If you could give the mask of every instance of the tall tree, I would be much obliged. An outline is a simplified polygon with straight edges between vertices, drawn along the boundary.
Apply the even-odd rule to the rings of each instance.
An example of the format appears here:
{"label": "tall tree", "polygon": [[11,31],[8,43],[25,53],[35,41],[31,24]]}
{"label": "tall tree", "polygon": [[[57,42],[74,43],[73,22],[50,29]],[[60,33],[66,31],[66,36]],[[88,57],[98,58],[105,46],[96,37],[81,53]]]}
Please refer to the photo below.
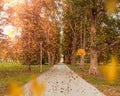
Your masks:
{"label": "tall tree", "polygon": [[[67,2],[66,5],[67,7],[65,8],[69,10],[73,8],[70,7],[73,7],[77,9],[75,10],[74,11],[73,9],[72,14],[66,13],[69,12],[65,10],[65,14],[68,14],[68,17],[66,16],[65,15],[66,21],[70,21],[68,19],[69,16],[73,17],[77,17],[79,16],[79,17],[83,16],[87,19],[80,22],[83,23],[86,21],[86,25],[85,25],[88,28],[85,28],[85,29],[90,32],[86,34],[88,35],[86,42],[88,43],[87,46],[88,48],[89,46],[90,52],[90,65],[89,74],[97,75],[98,73],[98,58],[101,58],[99,57],[98,57],[98,53],[101,54],[100,52],[101,52],[99,47],[101,46],[99,45],[101,41],[99,41],[100,39],[100,32],[99,28],[107,26],[105,27],[109,28],[108,27],[110,23],[108,24],[104,23],[107,22],[107,19],[111,17],[111,18],[115,19],[113,13],[112,15],[108,12],[113,12],[113,10],[112,11],[108,9],[108,8],[112,9],[110,7],[115,7],[119,4],[115,2],[117,1],[115,0],[112,4],[112,0],[108,1],[100,0],[79,0],[73,1],[75,0],[72,0],[68,1],[64,1]],[[119,29],[118,28],[117,26],[113,26],[115,27],[111,29]],[[104,36],[106,36],[105,29],[103,32]],[[72,18],[72,22],[73,21],[77,18]],[[81,35],[81,38],[82,38],[82,32],[81,31],[80,37]],[[83,24],[77,26],[85,26],[84,25],[85,24],[81,25]],[[117,30],[115,31],[117,35],[118,35],[118,34]],[[111,33],[109,35],[109,31],[107,34],[109,37]],[[80,28],[83,30],[84,30],[84,27]],[[107,4],[106,6],[107,2],[109,2],[108,6]],[[115,38],[118,38],[115,35],[114,33]],[[72,16],[73,12],[75,14]],[[110,41],[113,45],[115,43],[113,43]],[[81,14],[79,15],[79,13],[83,13]],[[83,40],[81,39],[81,43],[82,41]],[[111,21],[110,18],[109,21]],[[74,22],[71,23],[74,24]],[[102,47],[103,49],[105,48],[103,47]],[[109,6],[112,5],[114,6]],[[77,12],[75,11],[78,10]],[[106,21],[104,22],[105,19]],[[112,8],[114,9],[116,8]],[[67,30],[69,30],[68,28]],[[79,19],[80,21],[80,18]],[[119,44],[119,41],[118,42]]]}
{"label": "tall tree", "polygon": [[[16,6],[10,6],[10,10],[12,10],[12,11],[11,15],[10,13],[9,21],[12,25],[19,29],[21,29],[21,33],[20,42],[22,42],[21,49],[22,47],[21,55],[19,56],[22,56],[21,60],[28,66],[28,70],[31,70],[31,64],[38,64],[40,60],[40,50],[44,51],[42,52],[44,56],[41,56],[45,58],[49,58],[46,55],[46,49],[53,55],[49,57],[53,57],[52,60],[52,63],[54,63],[53,61],[57,61],[55,59],[57,55],[55,55],[56,49],[59,48],[55,46],[53,49],[52,47],[54,44],[57,45],[58,37],[57,27],[56,30],[52,30],[55,29],[54,22],[54,18],[53,20],[55,9],[55,4],[54,0],[49,0],[51,1],[45,0],[33,0],[31,1],[25,0],[25,2]],[[42,41],[42,49],[40,49],[40,44]],[[52,49],[53,51],[49,50]],[[11,12],[11,11],[7,11],[10,12]],[[54,37],[56,37],[57,35],[57,38]],[[51,63],[50,61],[49,63]],[[14,10],[15,9],[17,10]],[[53,42],[55,43],[52,43]]]}

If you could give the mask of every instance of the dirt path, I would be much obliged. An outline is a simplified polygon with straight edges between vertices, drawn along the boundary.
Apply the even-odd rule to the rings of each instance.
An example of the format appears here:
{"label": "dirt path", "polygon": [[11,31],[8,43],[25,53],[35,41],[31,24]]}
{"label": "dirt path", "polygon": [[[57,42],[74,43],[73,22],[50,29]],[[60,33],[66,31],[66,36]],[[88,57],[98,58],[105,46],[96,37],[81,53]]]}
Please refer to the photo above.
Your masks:
{"label": "dirt path", "polygon": [[[99,91],[94,87],[90,84],[86,82],[86,81],[76,74],[64,64],[62,63],[58,63],[60,64],[55,65],[49,70],[38,77],[37,80],[40,84],[40,82],[45,82],[46,86],[46,88],[43,96],[105,96],[104,94]],[[24,86],[25,90],[25,92],[24,96],[32,96],[29,89],[30,87],[30,83],[29,83]]]}

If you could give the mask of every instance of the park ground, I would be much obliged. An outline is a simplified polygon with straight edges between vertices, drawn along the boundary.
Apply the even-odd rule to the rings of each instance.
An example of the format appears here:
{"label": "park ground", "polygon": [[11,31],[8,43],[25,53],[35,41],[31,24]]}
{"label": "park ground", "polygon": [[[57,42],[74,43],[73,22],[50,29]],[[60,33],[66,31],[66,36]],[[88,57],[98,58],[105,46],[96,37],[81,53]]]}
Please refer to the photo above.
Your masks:
{"label": "park ground", "polygon": [[[32,71],[30,72],[26,71],[26,66],[24,65],[22,65],[18,63],[7,63],[5,62],[3,63],[4,62],[0,63],[0,96],[4,96],[4,95],[6,92],[8,84],[12,83],[10,82],[15,82],[21,86],[23,85],[32,79],[33,76],[37,76],[41,74],[40,71],[40,66],[38,65],[34,65],[30,67],[32,67]],[[89,64],[86,64],[85,67],[86,70],[84,72],[79,69],[79,65],[71,66],[73,65],[68,65],[73,71],[79,75],[88,82],[95,86],[97,88],[101,91],[108,96],[120,96],[120,74],[119,74],[118,78],[119,77],[116,82],[112,83],[110,83],[104,80],[101,75],[97,77],[96,77],[89,75],[88,76],[88,72]],[[50,67],[53,67],[49,65],[43,65],[43,72],[47,71]],[[118,66],[118,72],[120,73],[120,66]],[[101,67],[100,65],[99,68]]]}

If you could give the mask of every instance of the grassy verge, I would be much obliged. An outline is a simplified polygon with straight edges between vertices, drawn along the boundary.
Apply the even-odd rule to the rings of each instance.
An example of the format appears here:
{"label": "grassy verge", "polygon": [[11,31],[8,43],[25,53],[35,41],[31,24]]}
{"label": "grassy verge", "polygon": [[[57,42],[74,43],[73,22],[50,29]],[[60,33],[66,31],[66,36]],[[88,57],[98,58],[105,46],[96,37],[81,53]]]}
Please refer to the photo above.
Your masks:
{"label": "grassy verge", "polygon": [[[97,88],[101,91],[107,96],[120,96],[120,66],[118,66],[118,80],[117,78],[116,82],[112,83],[107,82],[109,81],[104,80],[104,79],[101,75],[96,77],[93,76],[88,74],[89,65],[87,63],[85,66],[85,70],[83,73],[83,71],[79,69],[79,65],[71,66],[73,65],[68,65],[68,67],[70,67],[73,71],[79,75],[88,82],[95,86]],[[99,66],[99,70],[101,67],[102,66]]]}
{"label": "grassy verge", "polygon": [[[32,71],[30,72],[26,71],[26,66],[24,65],[22,65],[18,63],[9,63],[4,62],[0,63],[0,96],[4,96],[4,95],[6,91],[6,89],[9,83],[10,84],[12,82],[16,82],[21,86],[28,82],[28,81],[32,79],[31,78],[34,74],[34,76],[38,76],[40,73],[41,75],[40,70],[40,66],[38,65],[32,65],[31,67]],[[47,70],[52,66],[49,65],[43,65],[43,72]]]}

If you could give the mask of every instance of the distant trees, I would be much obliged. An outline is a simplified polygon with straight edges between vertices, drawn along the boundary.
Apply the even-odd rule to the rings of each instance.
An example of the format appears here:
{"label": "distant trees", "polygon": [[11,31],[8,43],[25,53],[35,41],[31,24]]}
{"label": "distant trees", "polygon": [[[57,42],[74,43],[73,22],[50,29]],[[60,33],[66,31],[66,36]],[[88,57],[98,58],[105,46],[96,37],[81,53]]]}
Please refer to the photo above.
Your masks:
{"label": "distant trees", "polygon": [[[28,65],[28,70],[31,70],[30,67],[31,64],[39,64],[40,58],[40,50],[44,51],[43,52],[43,60],[47,60],[44,62],[48,62],[50,64],[54,64],[58,60],[57,56],[59,56],[57,48],[58,50],[59,48],[58,44],[59,38],[59,33],[57,29],[57,26],[55,26],[55,21],[51,20],[53,19],[49,17],[54,15],[50,13],[52,13],[56,11],[51,8],[56,5],[55,4],[51,2],[38,0],[34,0],[30,2],[32,3],[31,4],[26,1],[24,5],[23,4],[22,9],[20,5],[20,11],[18,13],[19,19],[21,23],[20,27],[22,28],[21,43],[22,41],[22,54],[21,52],[23,59],[24,63]],[[42,43],[42,49],[40,49],[40,43]]]}
{"label": "distant trees", "polygon": [[[64,4],[60,7],[63,7],[63,17],[64,17],[62,21],[64,25],[63,42],[62,46],[65,62],[68,63],[75,65],[78,60],[76,53],[78,49],[82,49],[86,51],[86,54],[85,59],[81,57],[80,64],[80,68],[84,69],[84,61],[89,61],[90,65],[89,74],[97,75],[98,73],[98,62],[103,62],[103,61],[107,62],[108,58],[109,60],[110,55],[115,55],[120,58],[119,46],[120,42],[120,30],[119,23],[120,25],[119,6],[118,4],[120,2],[116,0],[114,0],[113,4],[110,0],[108,5],[107,1],[101,0],[68,0],[63,0]],[[31,70],[30,65],[33,64],[38,64],[40,60],[40,50],[42,50],[43,54],[43,62],[48,62],[49,64],[53,64],[59,61],[60,53],[59,49],[60,47],[60,24],[58,18],[60,10],[55,2],[61,2],[58,0],[25,0],[25,2],[19,2],[13,5],[9,5],[4,11],[3,9],[4,3],[0,3],[0,10],[1,10],[6,14],[4,18],[1,17],[1,12],[0,15],[0,19],[4,21],[0,24],[1,25],[10,25],[14,26],[17,30],[16,32],[20,32],[21,33],[20,37],[15,37],[19,39],[16,39],[16,43],[6,46],[11,48],[6,48],[6,50],[8,49],[12,50],[12,52],[8,52],[9,56],[9,58],[11,58],[15,60],[19,60],[25,64],[28,65],[28,70]],[[1,34],[3,30],[2,30],[0,26],[0,36],[3,37]],[[40,49],[40,43],[42,43],[42,49]],[[0,46],[2,49],[3,47],[0,44]],[[4,42],[0,42],[1,44]],[[3,39],[0,38],[2,41]],[[110,8],[112,7],[113,9]],[[114,14],[112,13],[115,12]]]}
{"label": "distant trees", "polygon": [[[88,13],[84,11],[87,9],[84,9],[84,8],[80,1],[74,1],[70,0],[72,1],[67,1],[66,2],[65,1],[66,5],[64,9],[64,25],[65,23],[64,30],[64,42],[63,47],[65,58],[66,63],[70,63],[74,65],[76,62],[75,63],[76,59],[76,53],[79,48],[86,50],[88,49],[86,48],[90,46],[87,44],[87,46],[86,47],[86,43],[88,43],[88,39],[87,41],[86,39],[88,34],[89,37],[88,29],[87,27],[89,24],[88,16],[85,14]],[[81,62],[83,63],[80,64],[80,68],[83,68],[84,64],[84,60],[83,59],[85,58],[81,58]],[[69,59],[69,62],[67,62],[69,57],[73,58],[74,59]],[[71,50],[68,50],[69,49]],[[70,52],[67,52],[68,51]]]}
{"label": "distant trees", "polygon": [[[40,50],[42,50],[43,63],[44,62],[51,64],[55,64],[59,59],[59,33],[58,26],[56,18],[57,18],[56,15],[56,5],[54,1],[55,0],[30,0],[32,1],[25,0],[25,2],[19,3],[15,6],[9,6],[9,7],[6,11],[8,15],[7,21],[13,26],[21,33],[20,37],[18,37],[18,39],[15,44],[11,45],[16,49],[11,50],[14,51],[15,54],[17,54],[16,59],[17,57],[19,61],[28,66],[28,70],[31,70],[31,64],[39,64],[40,62]],[[40,49],[40,43],[42,43],[42,49]]]}

